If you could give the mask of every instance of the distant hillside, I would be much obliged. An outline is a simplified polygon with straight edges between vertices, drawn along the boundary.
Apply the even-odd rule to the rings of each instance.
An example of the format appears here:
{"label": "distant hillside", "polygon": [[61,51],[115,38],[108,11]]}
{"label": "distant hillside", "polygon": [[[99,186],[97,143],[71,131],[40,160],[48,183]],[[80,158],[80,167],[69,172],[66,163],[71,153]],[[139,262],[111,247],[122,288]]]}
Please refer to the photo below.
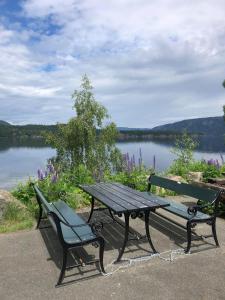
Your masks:
{"label": "distant hillside", "polygon": [[[172,140],[181,134],[185,130],[191,134],[197,134],[210,135],[212,136],[217,135],[221,135],[225,134],[225,123],[222,117],[209,117],[207,118],[202,118],[185,120],[178,122],[173,123],[155,127],[152,129],[142,128],[138,128],[118,127],[119,134],[118,137],[118,141],[135,140],[167,139]],[[0,121],[0,138],[25,139],[31,138],[34,139],[38,139],[42,138],[43,131],[54,132],[58,129],[56,125],[36,125],[32,124],[24,125],[12,125],[4,121]]]}
{"label": "distant hillside", "polygon": [[0,138],[34,138],[42,138],[42,133],[45,131],[50,132],[54,132],[56,129],[56,125],[35,125],[31,124],[25,125],[12,125],[6,122],[2,121],[0,121]]}
{"label": "distant hillside", "polygon": [[158,131],[171,132],[181,132],[186,130],[187,132],[191,133],[195,133],[211,135],[221,135],[225,134],[225,123],[223,117],[209,117],[207,118],[190,119],[168,124],[167,124],[155,127],[151,130],[158,132]]}
{"label": "distant hillside", "polygon": [[0,125],[11,126],[11,124],[5,121],[1,120],[0,121]]}

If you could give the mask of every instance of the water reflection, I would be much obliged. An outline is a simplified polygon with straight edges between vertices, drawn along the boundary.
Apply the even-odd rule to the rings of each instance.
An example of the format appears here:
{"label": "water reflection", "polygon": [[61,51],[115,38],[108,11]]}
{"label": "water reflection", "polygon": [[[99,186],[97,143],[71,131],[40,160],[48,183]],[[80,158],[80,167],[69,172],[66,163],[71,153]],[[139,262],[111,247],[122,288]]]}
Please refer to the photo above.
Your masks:
{"label": "water reflection", "polygon": [[[47,159],[55,155],[55,150],[46,145],[42,140],[32,139],[19,139],[21,140],[13,139],[0,139],[0,188],[10,189],[15,186],[18,182],[26,180],[31,176],[36,176],[37,168],[44,168],[46,163]],[[162,171],[168,168],[174,159],[174,155],[171,153],[171,149],[174,145],[174,141],[170,139],[152,139],[154,140],[123,142],[117,143],[118,148],[124,153],[128,152],[131,155],[135,155],[137,160],[139,156],[139,150],[141,147],[142,151],[143,161],[146,166],[153,166],[153,157],[156,157],[156,171]],[[195,158],[200,159],[208,159],[212,158],[220,160],[220,154],[225,154],[225,145],[223,136],[201,136],[199,139],[199,145],[195,153]]]}
{"label": "water reflection", "polygon": [[[224,153],[225,151],[225,136],[221,135],[217,136],[208,135],[210,136],[204,135],[196,137],[193,138],[197,141],[198,145],[196,149],[199,152],[211,152],[215,153],[216,152],[221,153],[219,152]],[[118,145],[126,143],[141,143],[145,142],[150,143],[152,142],[159,145],[164,145],[164,146],[172,148],[175,144],[175,140],[170,138],[164,138],[155,137],[155,138],[147,140],[135,140],[123,142],[119,142]]]}

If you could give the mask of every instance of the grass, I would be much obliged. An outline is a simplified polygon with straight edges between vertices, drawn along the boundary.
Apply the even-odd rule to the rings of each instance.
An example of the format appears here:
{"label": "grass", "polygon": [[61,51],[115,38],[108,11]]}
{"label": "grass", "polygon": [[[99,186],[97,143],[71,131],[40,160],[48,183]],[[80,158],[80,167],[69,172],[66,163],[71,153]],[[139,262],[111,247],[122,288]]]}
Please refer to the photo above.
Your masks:
{"label": "grass", "polygon": [[4,213],[2,221],[0,223],[0,233],[5,233],[12,232],[20,230],[28,229],[32,227],[34,223],[34,220],[31,215],[25,207],[21,207],[21,206],[15,203],[9,203]]}

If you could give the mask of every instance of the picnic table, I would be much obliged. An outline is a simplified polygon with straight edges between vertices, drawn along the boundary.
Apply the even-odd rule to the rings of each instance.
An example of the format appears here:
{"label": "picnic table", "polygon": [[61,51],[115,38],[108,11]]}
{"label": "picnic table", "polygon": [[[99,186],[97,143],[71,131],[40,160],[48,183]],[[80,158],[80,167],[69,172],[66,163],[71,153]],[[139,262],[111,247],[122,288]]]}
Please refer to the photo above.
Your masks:
{"label": "picnic table", "polygon": [[150,212],[155,210],[169,205],[164,202],[160,203],[159,199],[160,197],[153,195],[152,196],[146,195],[127,186],[123,185],[119,183],[98,183],[90,185],[80,185],[80,188],[87,193],[92,196],[91,206],[91,210],[88,221],[89,223],[95,209],[95,201],[98,201],[108,208],[110,215],[114,219],[113,213],[119,217],[124,216],[125,224],[125,230],[124,239],[122,247],[119,252],[116,262],[119,262],[121,259],[127,244],[129,235],[130,225],[129,227],[130,216],[133,220],[137,217],[144,216],[146,236],[149,243],[154,253],[158,252],[155,249],[150,236],[149,227],[149,220]]}

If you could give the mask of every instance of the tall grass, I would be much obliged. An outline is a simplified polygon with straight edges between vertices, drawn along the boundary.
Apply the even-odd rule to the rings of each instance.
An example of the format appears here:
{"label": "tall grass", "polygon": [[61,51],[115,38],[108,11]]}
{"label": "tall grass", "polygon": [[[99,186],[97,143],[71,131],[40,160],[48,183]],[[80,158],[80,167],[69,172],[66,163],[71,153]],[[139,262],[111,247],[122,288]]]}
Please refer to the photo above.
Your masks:
{"label": "tall grass", "polygon": [[21,207],[21,206],[13,202],[8,204],[4,212],[2,220],[0,222],[0,233],[12,232],[15,231],[20,230],[27,229],[32,227],[34,223],[34,220],[31,215],[27,210],[25,207]]}

